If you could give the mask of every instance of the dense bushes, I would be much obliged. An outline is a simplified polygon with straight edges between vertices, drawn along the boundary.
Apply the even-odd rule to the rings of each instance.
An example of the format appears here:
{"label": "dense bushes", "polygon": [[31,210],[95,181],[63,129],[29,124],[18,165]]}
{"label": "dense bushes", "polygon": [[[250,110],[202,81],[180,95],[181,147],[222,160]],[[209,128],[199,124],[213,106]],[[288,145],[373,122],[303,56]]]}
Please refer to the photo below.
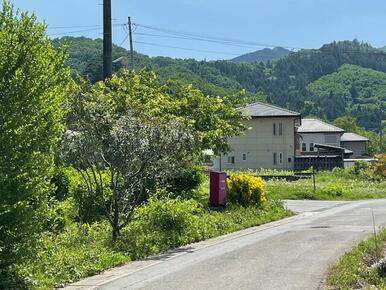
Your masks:
{"label": "dense bushes", "polygon": [[229,206],[226,211],[220,212],[209,210],[195,200],[191,199],[187,200],[180,198],[173,199],[167,198],[158,199],[150,198],[149,203],[138,208],[132,221],[122,232],[118,244],[119,250],[128,255],[133,259],[136,259],[183,245],[228,233],[248,227],[257,225],[281,218],[290,215],[290,211],[286,210],[280,202],[269,201],[265,205],[260,207],[253,205],[245,207],[234,205]]}
{"label": "dense bushes", "polygon": [[[121,235],[114,245],[111,240],[111,229],[106,222],[82,225],[73,223],[61,232],[51,233],[47,232],[31,245],[34,250],[13,265],[9,272],[14,274],[9,281],[0,280],[0,289],[48,289],[72,282],[86,276],[95,274],[103,270],[119,265],[128,261],[159,253],[179,246],[229,233],[238,230],[276,220],[291,215],[291,212],[285,209],[279,201],[268,201],[262,206],[249,206],[231,205],[224,211],[211,211],[205,206],[193,199],[187,200],[180,197],[176,198],[159,198],[151,197],[149,201],[136,209],[132,221],[122,231]],[[206,195],[206,191],[201,193]]]}
{"label": "dense bushes", "polygon": [[263,204],[266,200],[264,189],[264,183],[261,177],[257,177],[249,175],[236,174],[228,176],[227,183],[228,197],[231,202],[239,203],[243,205],[256,204]]}
{"label": "dense bushes", "polygon": [[380,154],[376,156],[377,159],[374,170],[374,173],[380,177],[385,178],[386,178],[386,154]]}
{"label": "dense bushes", "polygon": [[[0,281],[0,289],[51,289],[55,286],[74,281],[82,277],[95,274],[101,271],[128,261],[128,257],[114,250],[109,246],[110,236],[110,231],[108,225],[104,223],[91,225],[76,225],[75,223],[59,234],[47,233],[40,237],[37,241],[33,242],[33,252],[23,258],[13,265],[11,270],[14,275],[15,280],[3,285],[4,281]],[[16,277],[20,277],[17,281]]]}
{"label": "dense bushes", "polygon": [[169,181],[169,190],[176,195],[180,195],[185,193],[189,193],[191,191],[195,189],[204,181],[205,177],[205,167],[198,165],[194,165],[186,169],[181,169],[180,173]]}

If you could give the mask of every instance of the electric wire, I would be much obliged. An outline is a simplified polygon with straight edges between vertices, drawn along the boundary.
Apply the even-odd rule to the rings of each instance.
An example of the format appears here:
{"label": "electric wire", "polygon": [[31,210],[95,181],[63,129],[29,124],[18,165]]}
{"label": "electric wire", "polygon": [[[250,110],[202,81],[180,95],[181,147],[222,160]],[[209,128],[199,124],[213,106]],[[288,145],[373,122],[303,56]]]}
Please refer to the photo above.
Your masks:
{"label": "electric wire", "polygon": [[264,43],[235,39],[218,37],[206,35],[195,34],[187,32],[179,31],[147,25],[143,24],[135,23],[136,26],[151,30],[162,32],[168,34],[179,36],[183,36],[193,38],[197,38],[204,39],[210,41],[216,41],[221,42],[225,44],[228,43],[245,45],[249,45],[261,47],[281,47],[294,50],[305,49],[300,47],[295,47],[283,45],[280,45]]}
{"label": "electric wire", "polygon": [[[145,24],[133,23],[133,34],[146,37],[153,37],[176,39],[197,41],[213,43],[228,46],[230,46],[255,49],[259,47],[271,47],[269,48],[280,47],[287,48],[293,52],[300,50],[318,50],[314,49],[297,47],[293,47],[285,45],[276,45],[264,43],[227,38],[205,35],[196,34],[192,33],[157,27]],[[78,30],[66,31],[54,33],[50,33],[49,36],[55,36],[68,35],[86,32],[91,32],[103,29],[103,25],[81,25],[77,26],[73,26],[64,26],[48,27],[48,29],[60,29],[83,28],[88,28]],[[207,50],[195,49],[191,48],[167,45],[152,42],[140,41],[135,41],[135,43],[147,45],[171,48],[192,51],[214,53],[228,55],[241,55],[235,53]],[[355,50],[349,51],[345,48],[344,52],[355,53],[365,53],[382,55],[382,57],[385,53],[381,51],[361,51]],[[113,27],[122,26],[126,34],[126,36],[120,45],[121,47],[128,37],[127,27],[126,29],[127,24],[123,23],[115,23]],[[164,34],[157,34],[137,31],[138,28],[151,30],[163,33]]]}
{"label": "electric wire", "polygon": [[184,50],[191,51],[201,52],[210,53],[221,54],[225,54],[229,55],[238,56],[239,54],[218,51],[206,50],[193,49],[191,48],[181,47],[166,45],[156,43],[152,43],[140,41],[133,41],[134,43],[141,44],[145,45],[162,47],[169,48]]}

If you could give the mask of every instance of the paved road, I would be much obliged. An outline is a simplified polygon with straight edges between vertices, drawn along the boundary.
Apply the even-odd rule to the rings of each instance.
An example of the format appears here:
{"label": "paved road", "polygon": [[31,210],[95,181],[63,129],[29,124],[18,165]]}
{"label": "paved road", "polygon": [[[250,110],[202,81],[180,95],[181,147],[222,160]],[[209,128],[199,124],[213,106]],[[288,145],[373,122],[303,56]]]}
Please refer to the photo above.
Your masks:
{"label": "paved road", "polygon": [[169,253],[130,264],[81,281],[70,286],[66,289],[222,289],[322,289],[324,277],[329,265],[335,262],[341,254],[372,233],[373,228],[372,219],[372,211],[374,212],[377,226],[386,225],[386,200],[370,200],[372,201],[349,202],[295,201],[286,201],[287,206],[300,214],[293,217],[258,227],[252,228],[225,236],[184,247]]}

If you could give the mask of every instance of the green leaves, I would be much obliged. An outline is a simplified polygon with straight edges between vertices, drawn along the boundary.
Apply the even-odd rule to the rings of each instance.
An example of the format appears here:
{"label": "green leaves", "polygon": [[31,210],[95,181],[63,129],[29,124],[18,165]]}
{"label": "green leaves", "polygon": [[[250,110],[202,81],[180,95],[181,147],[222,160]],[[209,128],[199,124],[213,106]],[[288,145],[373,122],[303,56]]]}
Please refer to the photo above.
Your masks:
{"label": "green leaves", "polygon": [[65,59],[65,53],[62,49],[54,50],[45,32],[45,25],[38,23],[36,17],[14,10],[13,6],[4,0],[0,14],[0,154],[0,199],[1,203],[0,222],[0,246],[6,249],[0,253],[0,259],[7,255],[7,259],[16,257],[19,247],[12,247],[31,235],[41,224],[47,194],[51,191],[50,180],[53,170],[53,163],[54,151],[64,128],[63,120],[64,114],[62,107],[70,77],[69,70],[63,66]]}

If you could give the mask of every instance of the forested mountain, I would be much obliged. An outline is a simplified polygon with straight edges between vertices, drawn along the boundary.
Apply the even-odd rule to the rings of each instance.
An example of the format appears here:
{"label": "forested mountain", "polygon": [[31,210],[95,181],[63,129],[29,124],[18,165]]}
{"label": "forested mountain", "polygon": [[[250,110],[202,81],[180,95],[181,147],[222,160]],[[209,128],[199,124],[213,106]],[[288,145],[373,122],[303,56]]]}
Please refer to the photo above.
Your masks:
{"label": "forested mountain", "polygon": [[[240,63],[229,61],[199,61],[192,59],[174,59],[166,57],[149,57],[138,53],[134,54],[135,69],[148,68],[156,71],[161,81],[166,81],[170,79],[186,84],[192,84],[208,95],[224,95],[235,94],[242,89],[246,90],[249,101],[260,100],[266,100],[277,105],[300,111],[304,115],[311,114],[331,121],[342,114],[357,114],[361,125],[373,130],[379,127],[380,119],[385,119],[384,113],[379,112],[375,114],[375,108],[385,104],[385,99],[380,96],[376,81],[366,88],[368,80],[375,74],[377,78],[382,79],[384,74],[376,74],[375,71],[386,72],[386,53],[374,48],[367,44],[355,40],[351,41],[336,42],[324,45],[320,49],[306,50],[291,53],[287,56],[274,62]],[[83,75],[88,75],[91,81],[95,82],[101,79],[102,69],[102,41],[83,38],[66,37],[61,40],[68,42],[69,59],[68,63],[73,70]],[[329,87],[331,83],[330,79],[337,77],[348,78],[353,75],[357,76],[354,87],[360,91],[359,97],[342,96],[332,88],[332,93],[327,95],[324,88]],[[338,75],[310,85],[322,77],[336,72],[343,64],[350,64],[374,70],[370,72],[356,67],[345,66],[339,70]],[[127,50],[114,46],[114,59],[128,56]],[[113,65],[115,71],[127,64],[127,57]],[[330,84],[325,86],[319,85],[326,82]],[[55,44],[59,44],[59,40],[54,40]],[[350,84],[354,81],[346,80]],[[322,90],[316,89],[323,86]]]}
{"label": "forested mountain", "polygon": [[286,56],[290,54],[291,52],[290,50],[280,47],[276,47],[272,49],[268,48],[264,48],[264,49],[242,55],[232,59],[231,61],[236,62],[244,62],[248,63],[261,62],[265,62],[275,60]]}
{"label": "forested mountain", "polygon": [[324,76],[307,86],[310,96],[309,100],[306,103],[306,109],[310,115],[322,115],[331,120],[344,115],[348,115],[355,116],[359,125],[374,130],[378,130],[381,110],[386,103],[386,73],[365,68],[358,66],[345,64],[339,68],[337,72]]}

